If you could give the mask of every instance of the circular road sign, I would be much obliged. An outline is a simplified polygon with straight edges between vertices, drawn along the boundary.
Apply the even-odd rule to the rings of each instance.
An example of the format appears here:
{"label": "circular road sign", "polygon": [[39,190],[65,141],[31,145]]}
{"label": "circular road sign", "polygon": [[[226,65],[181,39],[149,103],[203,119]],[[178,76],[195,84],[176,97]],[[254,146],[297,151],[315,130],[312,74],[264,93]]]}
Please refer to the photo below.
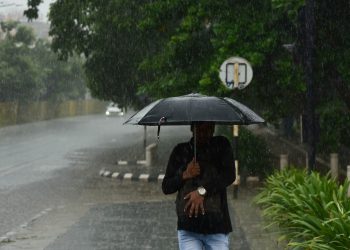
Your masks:
{"label": "circular road sign", "polygon": [[231,89],[237,89],[235,88],[241,89],[245,88],[251,81],[253,77],[253,72],[252,68],[250,64],[246,59],[239,57],[230,57],[221,65],[219,75],[220,78],[225,87]]}

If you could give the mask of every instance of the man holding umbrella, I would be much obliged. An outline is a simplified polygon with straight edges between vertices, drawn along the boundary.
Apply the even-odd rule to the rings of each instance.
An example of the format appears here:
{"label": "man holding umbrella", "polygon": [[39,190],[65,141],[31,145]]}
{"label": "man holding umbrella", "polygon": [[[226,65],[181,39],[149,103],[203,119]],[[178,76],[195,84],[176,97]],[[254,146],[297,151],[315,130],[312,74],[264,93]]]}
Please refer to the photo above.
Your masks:
{"label": "man holding umbrella", "polygon": [[235,169],[232,149],[228,140],[221,136],[213,136],[215,124],[230,125],[244,125],[264,123],[263,119],[253,111],[244,105],[230,98],[224,97],[207,96],[195,93],[189,95],[160,99],[150,104],[129,118],[124,124],[134,124],[150,126],[158,126],[158,139],[159,137],[160,126],[190,125],[194,136],[189,142],[178,144],[171,153],[162,186],[163,192],[169,194],[177,192],[176,208],[178,219],[178,233],[180,249],[228,249],[228,235],[232,230],[228,209],[226,189],[235,179]]}
{"label": "man holding umbrella", "polygon": [[195,137],[188,142],[178,144],[173,150],[170,157],[162,184],[162,189],[165,194],[171,194],[177,192],[176,205],[178,220],[177,224],[179,245],[180,249],[229,249],[228,244],[228,235],[232,230],[230,218],[228,209],[226,188],[235,180],[234,162],[232,149],[228,140],[222,136],[213,136],[215,127],[214,123],[204,122],[191,125],[191,129]]}

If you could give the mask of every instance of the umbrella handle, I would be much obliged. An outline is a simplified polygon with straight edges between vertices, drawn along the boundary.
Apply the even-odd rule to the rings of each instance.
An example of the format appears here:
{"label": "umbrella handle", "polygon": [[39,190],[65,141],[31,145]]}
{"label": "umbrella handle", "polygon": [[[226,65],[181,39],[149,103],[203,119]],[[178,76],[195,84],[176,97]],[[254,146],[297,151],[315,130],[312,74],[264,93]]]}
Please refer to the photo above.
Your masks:
{"label": "umbrella handle", "polygon": [[159,121],[158,122],[158,126],[157,137],[159,141],[160,127],[166,120],[166,117],[161,117]]}

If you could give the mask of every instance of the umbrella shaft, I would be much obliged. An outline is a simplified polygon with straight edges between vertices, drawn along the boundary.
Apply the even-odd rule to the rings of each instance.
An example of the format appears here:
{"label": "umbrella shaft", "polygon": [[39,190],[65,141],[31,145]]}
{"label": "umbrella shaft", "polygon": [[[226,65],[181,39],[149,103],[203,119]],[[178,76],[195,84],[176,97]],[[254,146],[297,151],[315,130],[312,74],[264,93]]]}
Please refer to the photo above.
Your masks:
{"label": "umbrella shaft", "polygon": [[197,137],[196,128],[195,124],[193,129],[194,133],[194,162],[196,163],[197,162],[196,159],[196,150],[197,152],[196,147],[197,147],[196,144],[196,138],[197,140],[196,136]]}

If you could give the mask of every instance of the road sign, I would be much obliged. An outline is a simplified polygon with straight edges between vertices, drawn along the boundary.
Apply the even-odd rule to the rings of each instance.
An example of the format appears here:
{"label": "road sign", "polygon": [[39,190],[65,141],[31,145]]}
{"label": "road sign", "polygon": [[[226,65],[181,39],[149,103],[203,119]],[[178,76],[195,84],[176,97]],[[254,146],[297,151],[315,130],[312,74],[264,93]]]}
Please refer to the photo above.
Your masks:
{"label": "road sign", "polygon": [[250,64],[246,59],[239,57],[230,57],[221,65],[220,70],[219,76],[222,82],[225,86],[226,87],[230,89],[237,89],[235,88],[241,89],[245,88],[251,82],[253,75],[253,73],[252,68]]}

